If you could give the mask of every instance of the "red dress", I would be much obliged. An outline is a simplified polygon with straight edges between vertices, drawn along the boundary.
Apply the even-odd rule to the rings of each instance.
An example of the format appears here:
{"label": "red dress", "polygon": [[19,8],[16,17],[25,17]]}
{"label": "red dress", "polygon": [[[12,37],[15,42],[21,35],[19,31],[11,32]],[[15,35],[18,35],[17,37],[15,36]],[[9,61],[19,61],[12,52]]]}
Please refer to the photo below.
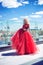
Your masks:
{"label": "red dress", "polygon": [[[36,43],[34,43],[34,41],[30,32],[26,31],[25,32],[22,28],[18,30],[15,35],[13,35],[11,39],[12,43],[12,48],[15,49],[16,47],[16,51],[17,49],[18,54],[22,55],[27,54],[31,54],[36,52],[37,50]],[[24,29],[24,26],[23,27]]]}

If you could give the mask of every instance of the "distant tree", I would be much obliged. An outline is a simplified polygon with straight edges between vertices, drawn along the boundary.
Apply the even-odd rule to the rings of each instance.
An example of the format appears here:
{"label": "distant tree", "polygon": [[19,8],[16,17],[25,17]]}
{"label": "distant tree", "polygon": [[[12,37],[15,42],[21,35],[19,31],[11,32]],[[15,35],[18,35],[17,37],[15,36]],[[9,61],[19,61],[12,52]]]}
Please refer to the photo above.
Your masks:
{"label": "distant tree", "polygon": [[39,35],[43,35],[43,30],[40,30],[39,33]]}

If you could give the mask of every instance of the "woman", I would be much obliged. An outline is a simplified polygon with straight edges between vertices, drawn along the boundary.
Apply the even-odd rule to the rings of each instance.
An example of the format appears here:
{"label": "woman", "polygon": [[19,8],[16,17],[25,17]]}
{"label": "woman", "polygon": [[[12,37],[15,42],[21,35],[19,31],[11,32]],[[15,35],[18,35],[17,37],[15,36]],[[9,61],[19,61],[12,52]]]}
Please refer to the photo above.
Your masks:
{"label": "woman", "polygon": [[32,54],[37,52],[37,49],[36,44],[35,44],[31,34],[28,30],[29,28],[28,20],[26,19],[24,19],[24,23],[21,29],[18,30],[15,35],[13,35],[11,39],[12,43],[12,48],[17,50],[17,53],[20,55],[28,54]]}

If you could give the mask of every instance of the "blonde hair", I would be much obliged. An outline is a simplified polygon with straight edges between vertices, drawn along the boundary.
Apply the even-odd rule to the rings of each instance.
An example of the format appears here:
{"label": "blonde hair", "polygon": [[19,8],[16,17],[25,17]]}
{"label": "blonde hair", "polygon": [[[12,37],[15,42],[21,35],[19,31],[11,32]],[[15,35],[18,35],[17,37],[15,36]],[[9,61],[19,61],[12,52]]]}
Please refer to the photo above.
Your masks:
{"label": "blonde hair", "polygon": [[29,19],[25,18],[24,17],[23,24],[29,24],[28,21],[28,20]]}

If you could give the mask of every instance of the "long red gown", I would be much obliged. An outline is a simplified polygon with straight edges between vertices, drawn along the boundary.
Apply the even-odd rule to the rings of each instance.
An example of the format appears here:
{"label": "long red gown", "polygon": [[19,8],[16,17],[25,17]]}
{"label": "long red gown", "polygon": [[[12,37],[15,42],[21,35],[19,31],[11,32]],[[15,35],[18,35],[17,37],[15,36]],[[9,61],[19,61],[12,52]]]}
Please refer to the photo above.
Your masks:
{"label": "long red gown", "polygon": [[11,39],[12,43],[12,48],[17,50],[17,53],[21,55],[27,54],[31,54],[36,52],[37,50],[36,44],[33,39],[31,33],[27,31],[24,31],[22,28],[18,30],[15,35],[13,35]]}

